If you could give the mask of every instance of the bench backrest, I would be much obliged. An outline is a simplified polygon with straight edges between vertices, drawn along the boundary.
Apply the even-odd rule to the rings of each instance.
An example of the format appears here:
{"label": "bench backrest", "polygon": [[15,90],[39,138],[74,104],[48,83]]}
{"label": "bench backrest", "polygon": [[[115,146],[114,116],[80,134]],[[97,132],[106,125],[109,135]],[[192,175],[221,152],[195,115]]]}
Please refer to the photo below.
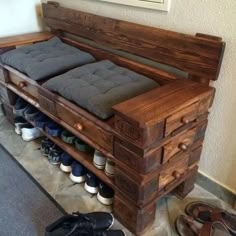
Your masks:
{"label": "bench backrest", "polygon": [[100,16],[62,7],[56,2],[43,3],[43,12],[46,25],[54,31],[58,31],[67,32],[96,42],[100,44],[111,48],[121,50],[139,56],[164,64],[174,67],[188,73],[189,77],[201,81],[216,80],[218,76],[224,51],[225,44],[220,38],[201,34],[196,34],[196,36],[189,35],[165,30],[137,24],[119,20]]}

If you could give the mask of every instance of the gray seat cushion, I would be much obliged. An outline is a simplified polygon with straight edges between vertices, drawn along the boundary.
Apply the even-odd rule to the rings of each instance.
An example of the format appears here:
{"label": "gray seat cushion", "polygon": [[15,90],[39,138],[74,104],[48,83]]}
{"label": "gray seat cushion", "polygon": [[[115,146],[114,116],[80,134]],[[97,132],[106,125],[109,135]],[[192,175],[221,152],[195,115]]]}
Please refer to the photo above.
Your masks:
{"label": "gray seat cushion", "polygon": [[1,59],[2,63],[10,66],[28,75],[32,80],[38,80],[48,78],[56,75],[71,69],[85,64],[90,63],[95,61],[94,57],[90,54],[71,46],[63,43],[59,38],[55,37],[45,42],[42,42],[27,46],[26,46],[9,51],[1,55]]}
{"label": "gray seat cushion", "polygon": [[43,84],[44,87],[50,90],[58,93],[65,98],[73,102],[86,109],[100,118],[105,119],[113,115],[112,106],[143,93],[160,85],[158,83],[146,77],[136,73],[126,68],[120,67],[109,61],[106,60],[98,62],[82,66],[82,67],[73,69],[66,73],[53,78]]}

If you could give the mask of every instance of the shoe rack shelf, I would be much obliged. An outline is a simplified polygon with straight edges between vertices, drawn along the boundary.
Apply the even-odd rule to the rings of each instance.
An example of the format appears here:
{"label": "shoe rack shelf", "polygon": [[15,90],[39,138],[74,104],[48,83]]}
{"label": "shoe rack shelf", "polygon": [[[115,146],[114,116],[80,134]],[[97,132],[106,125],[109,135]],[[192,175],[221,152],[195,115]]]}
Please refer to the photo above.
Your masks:
{"label": "shoe rack shelf", "polygon": [[[100,170],[96,168],[93,164],[93,155],[91,154],[85,153],[78,150],[74,147],[71,145],[66,143],[58,137],[54,137],[50,135],[42,129],[41,129],[37,127],[42,133],[58,146],[63,150],[69,154],[73,158],[79,162],[83,165],[90,171],[94,174],[101,180],[106,184],[113,189],[115,189],[115,184],[112,178],[108,177],[103,170]],[[26,120],[30,123],[34,126],[34,123],[28,120]]]}

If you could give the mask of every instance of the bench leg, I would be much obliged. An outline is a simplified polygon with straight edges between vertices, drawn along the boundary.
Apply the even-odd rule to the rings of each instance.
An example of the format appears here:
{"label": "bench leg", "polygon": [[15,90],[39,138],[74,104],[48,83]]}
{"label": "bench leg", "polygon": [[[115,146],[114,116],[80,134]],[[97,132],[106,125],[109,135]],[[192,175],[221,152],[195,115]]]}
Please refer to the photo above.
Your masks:
{"label": "bench leg", "polygon": [[120,222],[122,224],[129,230],[137,236],[140,236],[154,223],[156,210],[156,201],[153,202],[144,207],[140,206],[138,208],[132,200],[132,202],[126,198],[123,194],[119,193],[116,192],[115,196],[114,205],[113,212],[114,210],[114,215]]}
{"label": "bench leg", "polygon": [[194,186],[196,179],[198,171],[198,167],[195,167],[191,172],[186,180],[180,184],[180,185],[175,188],[174,193],[175,193],[177,197],[182,199],[186,197],[194,188]]}

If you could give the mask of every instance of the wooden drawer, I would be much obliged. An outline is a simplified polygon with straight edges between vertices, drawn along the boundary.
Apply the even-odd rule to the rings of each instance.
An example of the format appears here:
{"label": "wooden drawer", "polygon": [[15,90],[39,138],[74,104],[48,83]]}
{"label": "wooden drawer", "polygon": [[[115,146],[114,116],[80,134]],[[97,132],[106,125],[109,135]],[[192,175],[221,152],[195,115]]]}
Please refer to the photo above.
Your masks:
{"label": "wooden drawer", "polygon": [[113,135],[95,124],[86,118],[85,118],[77,112],[63,104],[57,101],[56,106],[56,112],[58,117],[72,127],[73,127],[80,133],[84,135],[97,144],[102,147],[106,150],[110,152],[112,152],[113,146]]}
{"label": "wooden drawer", "polygon": [[23,74],[20,74],[23,76],[18,75],[18,74],[11,71],[9,71],[9,75],[7,81],[10,84],[12,84],[18,88],[18,90],[23,92],[29,95],[37,100],[39,99],[38,92],[38,87],[36,82],[30,79],[25,79]]}
{"label": "wooden drawer", "polygon": [[163,151],[163,159],[162,163],[166,163],[167,162],[175,155],[180,152],[185,152],[189,149],[193,142],[196,132],[196,128],[189,130],[182,134],[177,136],[177,137],[165,145],[164,144]]}
{"label": "wooden drawer", "polygon": [[180,177],[181,179],[181,175],[185,174],[188,170],[189,164],[189,153],[184,153],[180,155],[179,155],[173,160],[169,163],[166,164],[163,168],[160,173],[159,180],[159,191],[172,182],[177,181]]}
{"label": "wooden drawer", "polygon": [[166,136],[170,135],[172,132],[188,124],[196,119],[198,114],[198,109],[199,103],[195,103],[178,112],[172,115],[166,119],[166,121],[165,136]]}

